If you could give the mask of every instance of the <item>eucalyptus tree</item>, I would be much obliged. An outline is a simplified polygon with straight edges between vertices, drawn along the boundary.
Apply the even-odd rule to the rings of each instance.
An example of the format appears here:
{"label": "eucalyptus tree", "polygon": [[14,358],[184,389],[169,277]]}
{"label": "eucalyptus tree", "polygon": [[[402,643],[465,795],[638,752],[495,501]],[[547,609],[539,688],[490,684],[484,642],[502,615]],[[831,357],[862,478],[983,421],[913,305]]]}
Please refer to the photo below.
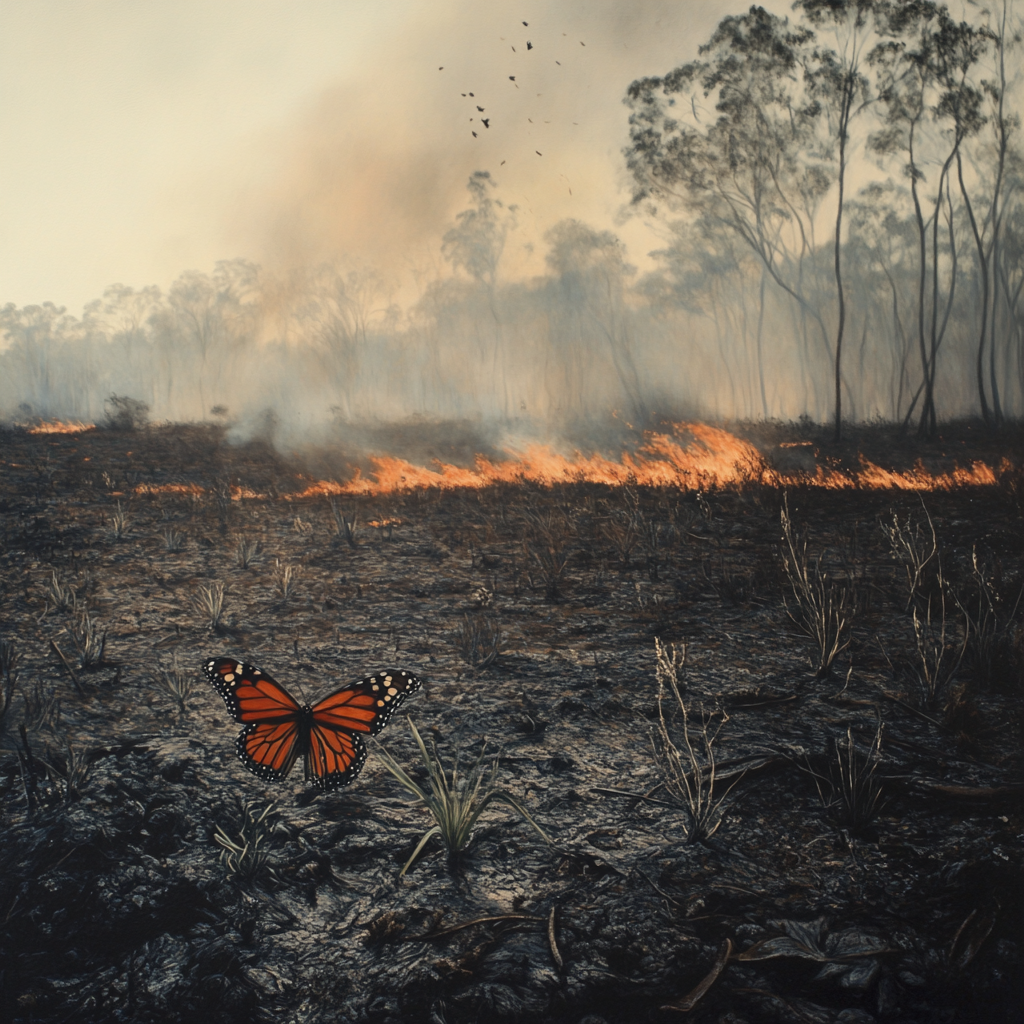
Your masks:
{"label": "eucalyptus tree", "polygon": [[[662,76],[635,80],[624,98],[630,110],[630,144],[624,152],[634,185],[633,203],[683,208],[710,225],[733,234],[754,254],[768,278],[814,322],[832,370],[836,367],[824,318],[810,291],[815,271],[815,221],[820,205],[832,185],[833,175],[827,156],[822,154],[815,138],[823,105],[810,94],[800,72],[809,59],[814,33],[754,6],[746,14],[724,18],[696,59]],[[713,98],[713,112],[704,104]]]}
{"label": "eucalyptus tree", "polygon": [[483,289],[494,326],[494,333],[490,351],[492,384],[496,387],[501,384],[503,414],[507,417],[511,411],[507,375],[502,366],[504,340],[503,323],[498,311],[497,292],[498,271],[508,235],[515,228],[517,207],[505,204],[493,195],[496,184],[488,171],[475,171],[466,184],[474,205],[456,215],[456,224],[442,238],[442,254],[456,270],[462,269]]}
{"label": "eucalyptus tree", "polygon": [[552,327],[552,341],[555,346],[571,351],[570,362],[574,388],[580,386],[595,358],[600,358],[600,347],[606,349],[619,384],[630,406],[630,414],[642,424],[648,419],[648,408],[632,349],[625,281],[636,272],[626,261],[624,245],[611,232],[596,230],[574,219],[557,222],[543,237],[549,246],[546,262],[554,276],[556,320]]}
{"label": "eucalyptus tree", "polygon": [[[919,264],[917,327],[923,386],[919,431],[932,436],[938,431],[935,392],[939,353],[956,293],[957,251],[949,173],[965,139],[979,131],[985,120],[981,110],[982,95],[969,77],[985,49],[985,35],[966,22],[955,23],[946,8],[928,0],[903,0],[899,3],[887,3],[880,13],[880,29],[888,38],[873,50],[871,59],[879,74],[885,124],[872,138],[871,147],[882,156],[905,158],[904,173],[909,180],[918,234]],[[948,239],[946,249],[951,268],[947,279],[945,309],[940,316],[940,218],[945,216]],[[925,198],[930,207],[926,217],[919,185],[927,180],[927,164],[939,167],[933,194]],[[925,311],[930,276],[932,309]],[[927,253],[930,232],[931,256]]]}
{"label": "eucalyptus tree", "polygon": [[811,24],[818,28],[831,28],[836,47],[816,45],[806,68],[806,78],[811,96],[820,102],[826,114],[827,140],[838,148],[836,173],[837,189],[833,262],[837,297],[837,321],[835,345],[834,414],[834,433],[836,442],[840,439],[842,419],[842,359],[846,312],[845,292],[842,270],[842,229],[851,122],[868,106],[872,99],[869,81],[863,70],[866,44],[872,38],[873,22],[877,4],[874,0],[797,0],[793,9],[802,9]]}

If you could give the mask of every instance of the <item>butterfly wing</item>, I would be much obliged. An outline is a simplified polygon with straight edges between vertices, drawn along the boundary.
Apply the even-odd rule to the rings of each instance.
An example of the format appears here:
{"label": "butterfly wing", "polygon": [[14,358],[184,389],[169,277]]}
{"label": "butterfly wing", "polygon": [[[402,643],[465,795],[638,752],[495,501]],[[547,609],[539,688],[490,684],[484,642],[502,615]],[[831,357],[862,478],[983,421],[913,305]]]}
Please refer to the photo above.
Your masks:
{"label": "butterfly wing", "polygon": [[408,696],[420,689],[423,681],[404,670],[386,669],[334,692],[313,706],[308,760],[311,779],[314,785],[325,790],[341,788],[352,782],[362,768],[366,758],[366,749],[360,734],[377,735]]}
{"label": "butterfly wing", "polygon": [[224,700],[228,711],[235,720],[246,725],[235,742],[239,758],[252,773],[267,781],[281,781],[287,776],[298,757],[308,749],[308,738],[304,734],[304,720],[308,720],[301,707],[282,686],[259,669],[230,658],[207,659],[203,668],[211,683]]}

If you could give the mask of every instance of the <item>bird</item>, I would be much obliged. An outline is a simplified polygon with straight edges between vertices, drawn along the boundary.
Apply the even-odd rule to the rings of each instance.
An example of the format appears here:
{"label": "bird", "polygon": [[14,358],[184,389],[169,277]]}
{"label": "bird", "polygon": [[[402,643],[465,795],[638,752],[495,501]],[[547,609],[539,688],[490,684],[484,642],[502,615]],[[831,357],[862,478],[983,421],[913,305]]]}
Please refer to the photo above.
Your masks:
{"label": "bird", "polygon": [[521,23],[525,26],[528,26],[528,22],[524,21]]}
{"label": "bird", "polygon": [[532,42],[528,41],[527,42],[527,50],[532,50],[533,47]]}
{"label": "bird", "polygon": [[515,76],[509,76],[509,80],[515,82]]}
{"label": "bird", "polygon": [[489,129],[489,120],[491,119],[481,119],[481,121],[485,127]]}
{"label": "bird", "polygon": [[535,151],[535,152],[538,156],[542,156],[542,153],[539,151]]}
{"label": "bird", "polygon": [[477,138],[478,136],[476,132],[474,131],[473,130],[472,134],[474,138]]}
{"label": "bird", "polygon": [[484,110],[486,109],[481,106],[477,105],[476,109],[480,112],[484,112]]}

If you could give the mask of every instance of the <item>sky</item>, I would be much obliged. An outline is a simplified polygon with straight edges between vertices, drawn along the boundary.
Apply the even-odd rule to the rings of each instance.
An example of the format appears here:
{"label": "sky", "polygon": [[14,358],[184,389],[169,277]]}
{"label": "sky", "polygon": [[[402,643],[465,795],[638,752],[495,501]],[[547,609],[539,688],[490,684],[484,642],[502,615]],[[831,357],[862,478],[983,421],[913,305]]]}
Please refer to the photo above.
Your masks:
{"label": "sky", "polygon": [[[543,270],[544,231],[571,216],[621,236],[635,265],[658,243],[656,227],[622,215],[629,196],[621,150],[628,136],[624,91],[634,78],[664,72],[693,57],[723,15],[743,11],[747,4],[702,0],[196,0],[5,0],[0,6],[0,304],[57,303],[76,315],[112,283],[166,288],[184,270],[210,271],[217,260],[243,257],[282,274],[330,260],[351,269],[373,269],[401,293],[443,270],[439,240],[468,202],[465,184],[474,170],[491,172],[499,199],[517,206],[518,227],[507,248],[505,271],[515,277]],[[765,4],[784,15],[789,5]]]}

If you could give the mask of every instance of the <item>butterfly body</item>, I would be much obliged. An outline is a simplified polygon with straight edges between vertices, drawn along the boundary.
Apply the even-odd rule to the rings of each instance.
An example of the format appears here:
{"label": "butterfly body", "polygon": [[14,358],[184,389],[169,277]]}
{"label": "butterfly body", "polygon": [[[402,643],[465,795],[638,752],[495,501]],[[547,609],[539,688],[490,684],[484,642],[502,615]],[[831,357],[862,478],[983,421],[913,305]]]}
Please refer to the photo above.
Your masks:
{"label": "butterfly body", "polygon": [[313,705],[298,703],[283,686],[259,669],[230,657],[204,661],[206,676],[224,700],[230,715],[244,726],[235,743],[240,760],[254,774],[266,781],[283,781],[301,756],[304,762],[305,778],[318,788],[329,791],[351,784],[362,768],[368,754],[361,736],[378,734],[405,699],[421,687],[421,679],[403,670],[387,669],[337,690]]}

